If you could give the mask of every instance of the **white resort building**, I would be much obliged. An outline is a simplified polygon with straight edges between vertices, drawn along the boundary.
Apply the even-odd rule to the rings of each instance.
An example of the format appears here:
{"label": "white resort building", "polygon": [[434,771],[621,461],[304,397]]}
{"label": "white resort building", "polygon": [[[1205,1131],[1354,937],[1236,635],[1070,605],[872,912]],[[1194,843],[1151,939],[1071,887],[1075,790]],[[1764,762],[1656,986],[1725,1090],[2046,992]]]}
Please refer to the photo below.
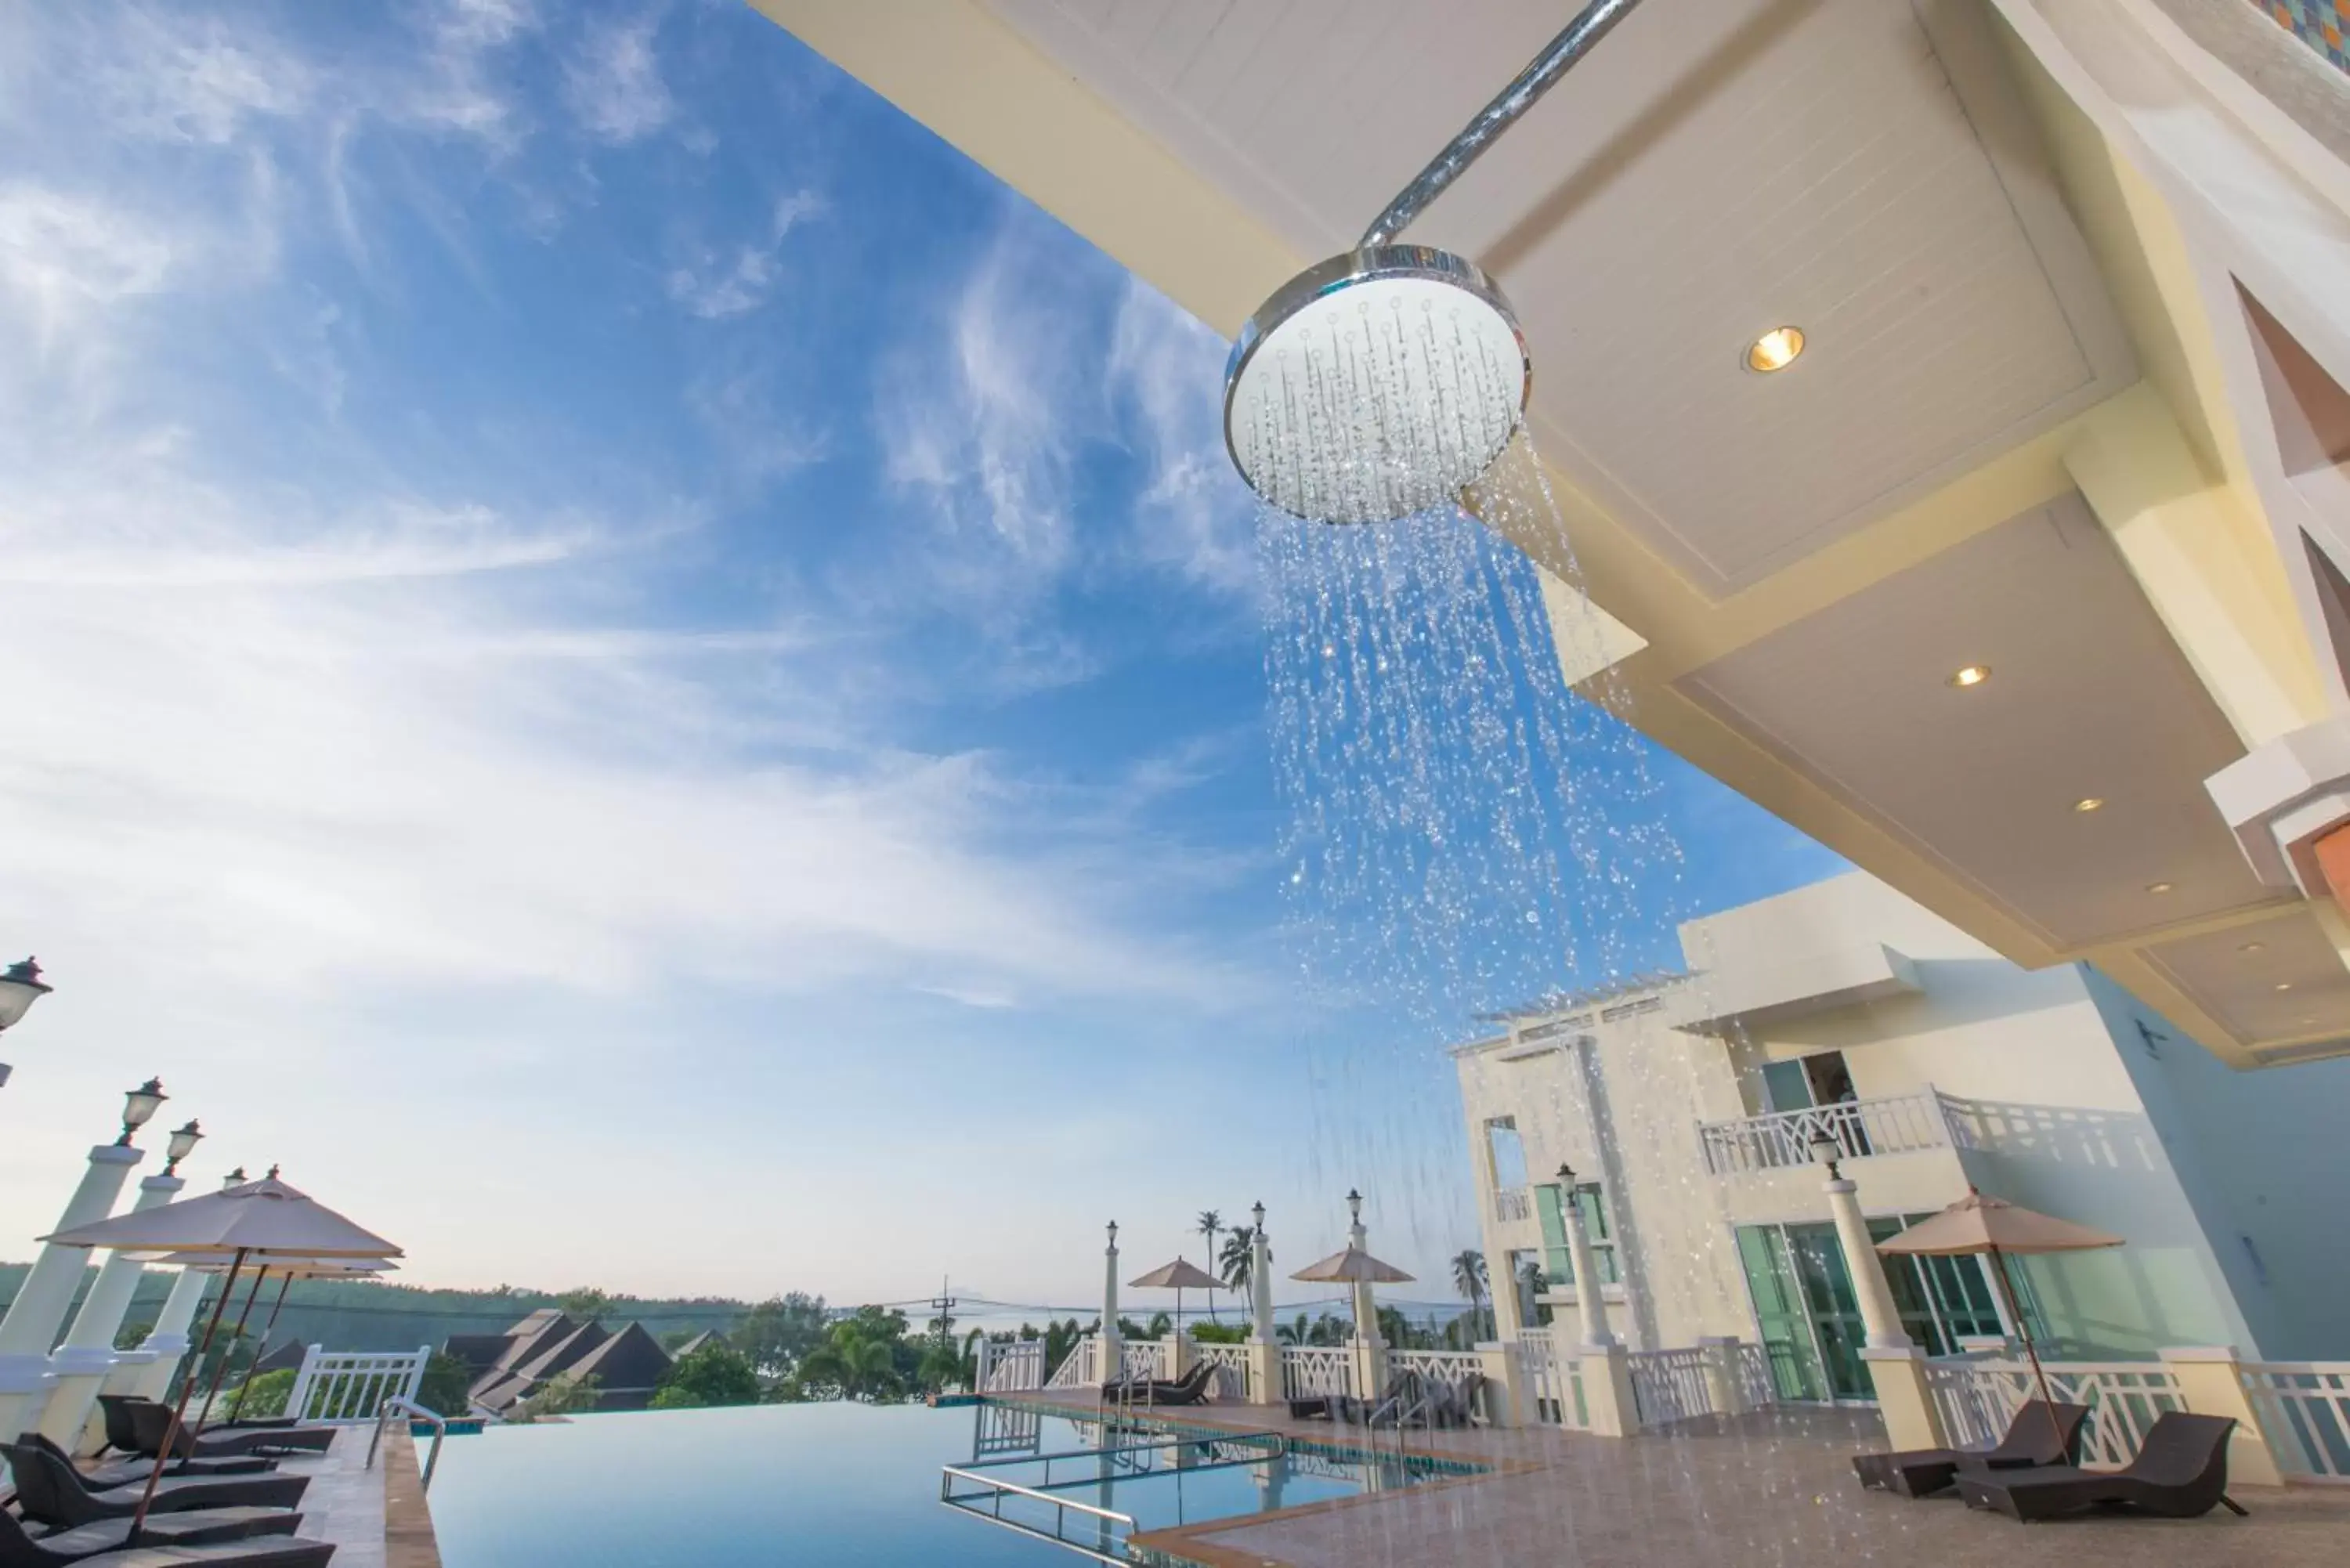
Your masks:
{"label": "white resort building", "polygon": [[[1969,1187],[2125,1237],[2121,1249],[2015,1260],[2015,1281],[2035,1339],[2068,1361],[2152,1360],[2167,1345],[2233,1345],[2245,1359],[2350,1356],[2350,1250],[2310,1244],[2330,1231],[2341,1128],[2350,1125],[2350,1070],[2340,1061],[2247,1073],[2231,1070],[2085,964],[2027,972],[1884,884],[1857,872],[1684,925],[1686,972],[1514,1013],[1503,1033],[1454,1049],[1473,1152],[1482,1236],[1504,1341],[1550,1308],[1570,1323],[1584,1282],[1572,1276],[1558,1167],[1569,1166],[1610,1329],[1637,1351],[1730,1336],[1767,1345],[1776,1396],[1803,1402],[1873,1399],[1862,1318],[1826,1202],[1814,1143],[1829,1137],[1878,1239],[1964,1195]],[[2012,1337],[2017,1326],[1978,1258],[1885,1260],[1908,1336],[1937,1357]]]}

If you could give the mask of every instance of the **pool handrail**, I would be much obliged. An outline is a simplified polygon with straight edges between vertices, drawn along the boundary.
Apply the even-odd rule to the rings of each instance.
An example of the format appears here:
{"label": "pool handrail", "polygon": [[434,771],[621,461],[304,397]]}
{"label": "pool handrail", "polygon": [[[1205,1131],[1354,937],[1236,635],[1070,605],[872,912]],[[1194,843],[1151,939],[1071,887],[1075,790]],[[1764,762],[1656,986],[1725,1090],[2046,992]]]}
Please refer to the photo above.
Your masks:
{"label": "pool handrail", "polygon": [[364,1469],[372,1469],[384,1432],[388,1417],[396,1410],[403,1413],[412,1419],[425,1419],[433,1428],[433,1435],[421,1475],[420,1490],[429,1490],[443,1439],[447,1434],[448,1422],[442,1415],[402,1397],[391,1397],[383,1402],[377,1413]]}

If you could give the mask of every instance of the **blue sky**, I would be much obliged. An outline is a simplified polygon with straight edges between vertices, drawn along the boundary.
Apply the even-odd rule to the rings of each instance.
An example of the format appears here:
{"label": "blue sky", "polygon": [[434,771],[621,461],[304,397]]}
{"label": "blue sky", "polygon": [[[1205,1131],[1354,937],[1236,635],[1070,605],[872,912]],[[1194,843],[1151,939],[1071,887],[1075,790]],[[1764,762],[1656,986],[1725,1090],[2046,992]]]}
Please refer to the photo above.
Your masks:
{"label": "blue sky", "polygon": [[[952,1277],[1006,1299],[1089,1300],[1100,1220],[1119,1218],[1140,1269],[1173,1252],[1197,1208],[1271,1205],[1277,1247],[1302,1262],[1339,1231],[1345,1187],[1359,1182],[1403,1255],[1430,1261],[1470,1241],[1441,1039],[1482,996],[1366,987],[1348,921],[1291,880],[1296,802],[1274,787],[1265,631],[1289,623],[1217,435],[1220,340],[748,8],[720,3],[588,8],[451,0],[394,7],[16,6],[0,18],[0,113],[14,156],[0,178],[0,946],[38,951],[60,989],[8,1043],[18,1076],[0,1096],[0,1255],[25,1255],[123,1087],[153,1071],[215,1135],[192,1173],[266,1164],[408,1244],[418,1280],[899,1297]],[[1670,921],[1824,875],[1832,857],[1689,770],[1586,717],[1573,764],[1643,825],[1635,873],[1585,867],[1546,891],[1621,938],[1555,961],[1550,924],[1492,947],[1492,984],[1670,960]],[[1464,821],[1492,772],[1458,759]]]}

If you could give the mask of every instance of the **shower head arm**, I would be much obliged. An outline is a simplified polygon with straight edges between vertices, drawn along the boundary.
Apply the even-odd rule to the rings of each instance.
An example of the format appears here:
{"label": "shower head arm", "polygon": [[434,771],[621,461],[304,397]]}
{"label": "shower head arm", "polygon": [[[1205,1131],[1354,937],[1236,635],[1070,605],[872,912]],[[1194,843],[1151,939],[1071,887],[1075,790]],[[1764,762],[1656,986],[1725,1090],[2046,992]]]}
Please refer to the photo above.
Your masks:
{"label": "shower head arm", "polygon": [[1363,234],[1358,250],[1391,243],[1572,66],[1638,5],[1640,0],[1591,0],[1580,13],[1391,202]]}

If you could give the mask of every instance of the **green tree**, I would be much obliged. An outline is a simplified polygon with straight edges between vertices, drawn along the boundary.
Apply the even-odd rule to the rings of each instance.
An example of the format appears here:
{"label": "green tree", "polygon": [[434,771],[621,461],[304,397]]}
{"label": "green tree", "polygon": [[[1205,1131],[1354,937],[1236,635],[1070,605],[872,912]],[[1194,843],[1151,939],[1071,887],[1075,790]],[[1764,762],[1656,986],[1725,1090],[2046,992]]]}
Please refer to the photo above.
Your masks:
{"label": "green tree", "polygon": [[564,1314],[575,1319],[590,1320],[599,1317],[611,1309],[616,1298],[600,1289],[582,1286],[562,1293],[556,1299],[556,1304]]}
{"label": "green tree", "polygon": [[1247,1343],[1249,1327],[1243,1324],[1223,1324],[1217,1322],[1207,1324],[1193,1324],[1188,1333],[1194,1343],[1211,1345],[1235,1345]]}
{"label": "green tree", "polygon": [[[1220,1211],[1211,1210],[1200,1211],[1196,1220],[1196,1230],[1206,1238],[1207,1245],[1206,1256],[1212,1269],[1217,1255],[1216,1239],[1222,1228]],[[1215,1321],[1216,1312],[1215,1295],[1212,1287],[1210,1291],[1210,1309],[1211,1322]]]}
{"label": "green tree", "polygon": [[1483,1252],[1475,1249],[1463,1249],[1451,1259],[1451,1273],[1457,1291],[1470,1302],[1472,1320],[1481,1313],[1489,1286],[1488,1266]]}
{"label": "green tree", "polygon": [[239,1419],[275,1417],[283,1415],[296,1376],[294,1368],[281,1368],[247,1380],[236,1389],[224,1390],[219,1408],[224,1417],[232,1409]]}
{"label": "green tree", "polygon": [[803,1357],[825,1341],[831,1323],[823,1298],[795,1292],[763,1302],[744,1316],[730,1336],[761,1376],[774,1380],[788,1376]]}
{"label": "green tree", "polygon": [[1224,1280],[1237,1293],[1246,1293],[1253,1282],[1254,1231],[1253,1227],[1238,1227],[1230,1232],[1218,1260]]}
{"label": "green tree", "polygon": [[655,1410],[756,1404],[761,1400],[760,1380],[746,1355],[723,1341],[712,1340],[674,1363],[662,1380],[650,1405]]}
{"label": "green tree", "polygon": [[803,1387],[829,1387],[841,1398],[871,1401],[894,1397],[902,1393],[905,1384],[899,1366],[903,1319],[899,1315],[900,1334],[890,1335],[884,1327],[860,1316],[835,1324],[824,1343],[802,1359],[795,1374]]}
{"label": "green tree", "polygon": [[152,1331],[154,1326],[151,1321],[141,1320],[126,1323],[118,1331],[114,1338],[114,1348],[118,1350],[136,1350]]}
{"label": "green tree", "polygon": [[444,1352],[434,1352],[429,1359],[418,1386],[417,1402],[447,1418],[470,1414],[468,1394],[474,1374],[463,1361]]}

